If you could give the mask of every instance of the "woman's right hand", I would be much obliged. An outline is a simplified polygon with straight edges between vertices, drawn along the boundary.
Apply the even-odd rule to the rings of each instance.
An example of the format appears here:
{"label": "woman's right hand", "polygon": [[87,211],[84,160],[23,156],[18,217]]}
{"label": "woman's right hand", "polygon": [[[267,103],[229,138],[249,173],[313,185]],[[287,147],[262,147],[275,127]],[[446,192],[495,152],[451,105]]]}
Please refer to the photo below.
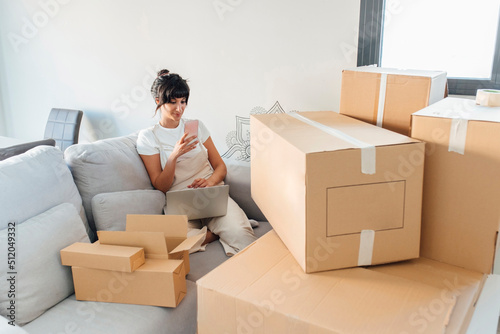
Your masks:
{"label": "woman's right hand", "polygon": [[175,145],[171,155],[175,160],[175,161],[181,156],[190,151],[194,149],[198,143],[198,140],[194,140],[198,137],[194,136],[188,137],[188,133],[184,133],[184,134],[180,139]]}

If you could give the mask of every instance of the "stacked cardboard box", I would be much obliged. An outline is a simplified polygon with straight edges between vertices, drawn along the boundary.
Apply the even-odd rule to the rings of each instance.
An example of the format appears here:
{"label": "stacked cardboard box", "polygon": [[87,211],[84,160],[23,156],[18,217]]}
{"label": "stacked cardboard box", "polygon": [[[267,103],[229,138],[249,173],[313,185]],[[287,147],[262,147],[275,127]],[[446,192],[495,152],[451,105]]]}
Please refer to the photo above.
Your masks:
{"label": "stacked cardboard box", "polygon": [[61,251],[61,260],[63,265],[72,266],[76,300],[81,300],[175,307],[181,302],[186,293],[186,275],[189,271],[189,250],[199,241],[201,236],[186,238],[187,230],[187,216],[147,215],[127,215],[127,231],[98,231],[99,240],[93,244],[74,243]]}
{"label": "stacked cardboard box", "polygon": [[[415,138],[426,142],[421,249],[421,258],[384,265],[309,273],[309,262],[315,262],[315,270],[327,258],[338,256],[349,258],[350,252],[342,252],[341,244],[315,239],[320,234],[331,238],[326,209],[336,205],[335,214],[347,213],[352,217],[364,217],[356,211],[371,212],[365,216],[379,217],[376,210],[370,211],[369,204],[372,200],[383,210],[393,210],[394,206],[380,206],[378,197],[388,197],[389,193],[374,193],[370,196],[342,194],[329,201],[329,184],[337,178],[348,188],[358,180],[384,171],[388,178],[379,183],[389,182],[397,175],[407,177],[420,173],[424,160],[424,152],[395,154],[400,162],[397,172],[382,169],[391,158],[389,141],[380,148],[369,140],[377,137],[356,123],[346,121],[336,125],[327,121],[325,113],[306,113],[302,114],[320,123],[337,129],[351,137],[351,144],[339,143],[339,138],[315,137],[313,130],[287,116],[264,115],[252,118],[252,158],[252,195],[275,229],[198,281],[198,330],[200,334],[215,333],[466,333],[477,301],[487,277],[491,273],[498,248],[500,184],[498,173],[500,169],[500,108],[481,109],[470,100],[447,98],[413,115],[412,133]],[[354,149],[352,137],[376,147],[375,174],[363,173],[371,170],[363,167],[363,144]],[[398,238],[384,241],[383,247],[387,249],[398,245]],[[395,146],[419,145],[411,140],[405,143],[391,143]],[[415,188],[408,192],[422,197],[422,191]],[[357,203],[353,210],[350,202],[366,203],[366,209]],[[356,256],[351,255],[350,262],[356,264]],[[362,243],[361,234],[354,243]],[[309,248],[316,241],[317,248]],[[369,179],[361,184],[372,184]]]}
{"label": "stacked cardboard box", "polygon": [[446,72],[437,71],[407,70],[364,66],[345,70],[342,74],[342,84],[340,106],[340,113],[374,124],[405,135],[410,135],[411,114],[424,108],[444,98],[447,94],[446,84],[447,80]]}
{"label": "stacked cardboard box", "polygon": [[412,136],[427,142],[426,153],[422,225],[422,256],[483,273],[490,273],[495,259],[495,249],[500,228],[500,212],[498,203],[500,203],[500,108],[477,106],[473,100],[449,97],[414,114],[412,120]]}
{"label": "stacked cardboard box", "polygon": [[396,133],[332,112],[305,112],[294,114],[277,114],[253,115],[251,119],[252,144],[251,179],[251,189],[253,198],[268,220],[306,273],[365,265],[386,263],[419,257],[421,204],[423,173],[424,143]]}

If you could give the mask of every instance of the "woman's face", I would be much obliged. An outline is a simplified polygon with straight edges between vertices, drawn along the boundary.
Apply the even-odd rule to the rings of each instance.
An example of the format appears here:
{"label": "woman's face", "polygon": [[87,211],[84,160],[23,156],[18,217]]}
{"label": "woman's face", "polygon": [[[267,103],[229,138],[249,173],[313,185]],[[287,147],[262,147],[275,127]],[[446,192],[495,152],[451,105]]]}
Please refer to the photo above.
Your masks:
{"label": "woman's face", "polygon": [[187,105],[186,98],[174,98],[169,102],[164,104],[160,107],[161,113],[161,117],[165,122],[177,125],[180,120]]}

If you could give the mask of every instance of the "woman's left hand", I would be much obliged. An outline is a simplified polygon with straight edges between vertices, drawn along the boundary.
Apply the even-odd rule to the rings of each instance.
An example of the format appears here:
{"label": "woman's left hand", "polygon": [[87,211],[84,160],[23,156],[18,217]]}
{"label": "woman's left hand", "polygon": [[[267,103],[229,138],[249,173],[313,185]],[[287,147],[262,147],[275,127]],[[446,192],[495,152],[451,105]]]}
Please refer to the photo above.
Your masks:
{"label": "woman's left hand", "polygon": [[216,185],[208,179],[200,178],[196,178],[191,185],[188,185],[188,188],[197,188],[210,187]]}

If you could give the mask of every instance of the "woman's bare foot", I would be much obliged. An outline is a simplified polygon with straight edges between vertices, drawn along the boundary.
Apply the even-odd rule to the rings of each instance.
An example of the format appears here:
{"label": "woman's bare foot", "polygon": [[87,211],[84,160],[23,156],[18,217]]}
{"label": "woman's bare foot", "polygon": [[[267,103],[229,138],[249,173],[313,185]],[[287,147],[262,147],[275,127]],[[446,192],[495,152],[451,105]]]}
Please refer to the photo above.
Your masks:
{"label": "woman's bare foot", "polygon": [[219,236],[213,233],[209,230],[207,230],[207,232],[205,240],[202,244],[202,246],[206,244],[210,243],[219,239]]}

